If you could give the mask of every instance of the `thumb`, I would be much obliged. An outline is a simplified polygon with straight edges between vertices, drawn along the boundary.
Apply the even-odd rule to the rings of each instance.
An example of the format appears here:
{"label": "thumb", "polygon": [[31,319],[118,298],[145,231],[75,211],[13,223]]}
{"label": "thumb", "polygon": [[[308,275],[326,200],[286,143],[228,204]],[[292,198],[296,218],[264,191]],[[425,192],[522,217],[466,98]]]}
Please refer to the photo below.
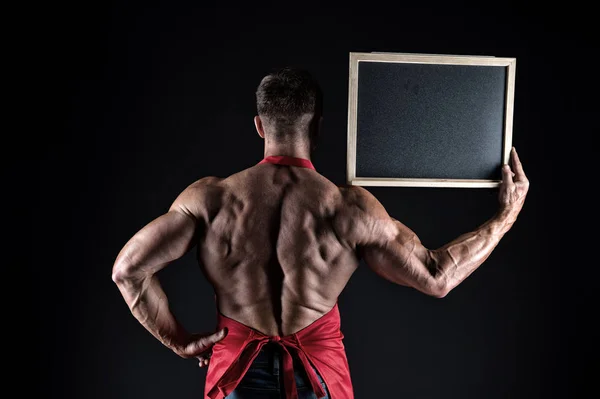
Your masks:
{"label": "thumb", "polygon": [[198,338],[197,342],[198,348],[201,351],[208,349],[216,343],[225,338],[228,332],[227,328],[223,328],[215,333]]}
{"label": "thumb", "polygon": [[228,329],[229,328],[225,327],[215,333],[217,336],[218,340],[214,342],[216,342],[226,337],[228,333]]}

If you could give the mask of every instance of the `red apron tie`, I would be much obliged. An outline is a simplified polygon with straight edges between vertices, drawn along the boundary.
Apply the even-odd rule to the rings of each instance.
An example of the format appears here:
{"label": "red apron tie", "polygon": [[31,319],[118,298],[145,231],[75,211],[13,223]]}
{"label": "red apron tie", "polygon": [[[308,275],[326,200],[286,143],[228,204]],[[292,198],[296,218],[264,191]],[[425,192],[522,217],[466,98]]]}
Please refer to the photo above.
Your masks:
{"label": "red apron tie", "polygon": [[340,315],[337,302],[332,309],[308,326],[297,332],[286,336],[268,336],[263,333],[224,315],[217,310],[217,330],[228,328],[227,336],[213,346],[213,352],[207,372],[204,399],[222,399],[233,392],[241,381],[263,346],[271,341],[282,348],[282,367],[285,392],[288,399],[297,399],[293,355],[298,358],[305,370],[311,386],[318,398],[324,397],[327,393],[321,384],[318,374],[320,374],[332,399],[353,399],[354,397],[350,372],[342,340],[344,338],[340,328]]}
{"label": "red apron tie", "polygon": [[290,350],[297,353],[307,373],[312,388],[318,398],[324,397],[326,394],[321,385],[317,375],[312,368],[308,359],[298,344],[296,337],[293,335],[282,338],[278,336],[256,336],[252,334],[250,339],[248,339],[242,347],[246,347],[238,361],[233,362],[218,382],[208,394],[209,399],[214,399],[218,398],[220,393],[224,398],[231,393],[243,378],[263,346],[269,342],[273,342],[283,349],[283,377],[286,394],[286,398],[291,399],[298,399],[297,388],[293,363],[293,358]]}

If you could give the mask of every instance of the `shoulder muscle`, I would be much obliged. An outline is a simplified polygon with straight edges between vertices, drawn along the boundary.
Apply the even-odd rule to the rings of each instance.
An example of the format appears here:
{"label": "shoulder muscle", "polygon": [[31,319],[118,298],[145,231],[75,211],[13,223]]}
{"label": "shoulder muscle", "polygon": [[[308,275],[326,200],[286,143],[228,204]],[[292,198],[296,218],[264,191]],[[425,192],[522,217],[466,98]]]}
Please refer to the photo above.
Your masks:
{"label": "shoulder muscle", "polygon": [[342,207],[336,219],[336,229],[340,235],[342,235],[353,248],[362,245],[366,245],[376,243],[383,243],[394,239],[398,233],[398,229],[394,221],[389,215],[381,203],[367,190],[358,186],[341,186],[340,190],[344,199]]}
{"label": "shoulder muscle", "polygon": [[211,176],[209,176],[197,180],[186,187],[177,197],[172,204],[169,210],[179,211],[199,221],[209,221],[213,219],[214,214],[218,209],[224,188],[221,184],[223,179]]}

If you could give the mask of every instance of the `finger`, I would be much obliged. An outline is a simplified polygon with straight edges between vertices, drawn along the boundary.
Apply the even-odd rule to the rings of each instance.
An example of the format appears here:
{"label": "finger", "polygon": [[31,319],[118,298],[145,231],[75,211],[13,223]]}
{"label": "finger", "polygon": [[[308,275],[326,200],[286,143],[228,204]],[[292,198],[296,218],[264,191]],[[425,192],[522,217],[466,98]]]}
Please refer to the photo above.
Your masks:
{"label": "finger", "polygon": [[513,173],[509,165],[505,163],[502,167],[502,177],[503,183],[508,184],[513,184]]}
{"label": "finger", "polygon": [[197,342],[198,348],[201,352],[209,348],[216,343],[223,339],[227,334],[227,328],[223,328],[216,333],[199,338]]}
{"label": "finger", "polygon": [[511,161],[512,165],[515,175],[515,180],[519,181],[525,179],[525,174],[523,169],[522,164],[516,151],[515,147],[512,147],[511,154]]}
{"label": "finger", "polygon": [[198,357],[198,361],[199,367],[203,367],[209,364],[209,360],[211,359],[204,357]]}

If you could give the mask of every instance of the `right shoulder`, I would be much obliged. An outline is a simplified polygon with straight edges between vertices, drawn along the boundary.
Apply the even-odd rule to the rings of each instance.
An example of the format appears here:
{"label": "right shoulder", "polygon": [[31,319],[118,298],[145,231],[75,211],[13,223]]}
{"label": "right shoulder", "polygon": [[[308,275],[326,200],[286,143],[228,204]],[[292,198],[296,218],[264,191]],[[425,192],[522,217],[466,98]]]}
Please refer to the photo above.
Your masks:
{"label": "right shoulder", "polygon": [[394,222],[378,199],[369,191],[363,187],[357,186],[346,185],[338,187],[343,198],[341,206],[335,218],[335,228],[339,235],[343,236],[347,243],[354,248],[358,246],[367,244],[384,239],[392,239],[397,233],[397,229]]}
{"label": "right shoulder", "polygon": [[365,216],[378,217],[384,218],[389,216],[380,201],[369,191],[363,187],[350,185],[338,186],[343,199],[343,206],[351,210],[361,213],[361,212],[365,214]]}

